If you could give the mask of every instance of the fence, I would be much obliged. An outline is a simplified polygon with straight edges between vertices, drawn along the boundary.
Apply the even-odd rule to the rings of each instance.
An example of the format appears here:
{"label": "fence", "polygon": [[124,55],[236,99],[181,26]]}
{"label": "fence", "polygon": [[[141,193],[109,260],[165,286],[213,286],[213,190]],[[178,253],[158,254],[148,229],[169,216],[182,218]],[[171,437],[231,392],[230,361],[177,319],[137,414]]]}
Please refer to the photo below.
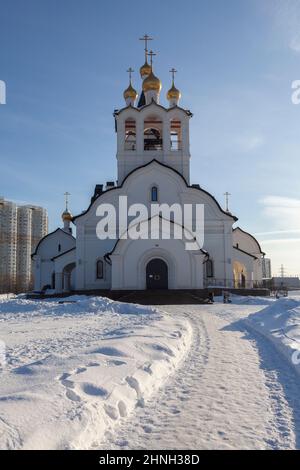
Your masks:
{"label": "fence", "polygon": [[208,288],[209,287],[231,288],[244,289],[253,289],[266,288],[270,288],[267,281],[265,280],[244,280],[243,282],[239,282],[232,278],[233,279],[204,278],[204,287]]}

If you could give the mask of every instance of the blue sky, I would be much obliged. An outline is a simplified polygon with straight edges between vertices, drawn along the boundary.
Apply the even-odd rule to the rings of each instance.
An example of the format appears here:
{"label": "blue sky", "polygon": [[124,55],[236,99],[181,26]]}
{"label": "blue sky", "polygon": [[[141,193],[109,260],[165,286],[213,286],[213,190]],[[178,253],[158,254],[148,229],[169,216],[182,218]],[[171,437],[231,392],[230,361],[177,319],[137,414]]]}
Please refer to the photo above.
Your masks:
{"label": "blue sky", "polygon": [[[6,198],[43,205],[48,209],[51,229],[59,225],[64,203],[63,192],[68,191],[72,194],[70,204],[73,214],[79,213],[87,207],[95,184],[116,178],[116,143],[112,113],[114,109],[123,106],[122,92],[127,85],[126,69],[131,66],[138,71],[143,62],[143,44],[137,39],[146,32],[156,39],[150,44],[158,54],[155,60],[155,72],[163,82],[161,102],[165,104],[165,95],[170,83],[169,70],[173,65],[178,71],[176,82],[182,93],[181,105],[195,113],[191,123],[191,180],[211,192],[223,204],[225,190],[231,193],[230,209],[239,217],[239,225],[246,230],[257,233],[264,249],[272,257],[274,274],[282,262],[290,274],[300,274],[300,187],[299,183],[300,135],[300,107],[291,103],[291,82],[300,78],[300,0],[231,0],[143,1],[57,0],[1,0],[0,29],[0,79],[7,83],[7,105],[0,105],[0,194]],[[137,72],[132,79],[138,90],[142,86]]]}

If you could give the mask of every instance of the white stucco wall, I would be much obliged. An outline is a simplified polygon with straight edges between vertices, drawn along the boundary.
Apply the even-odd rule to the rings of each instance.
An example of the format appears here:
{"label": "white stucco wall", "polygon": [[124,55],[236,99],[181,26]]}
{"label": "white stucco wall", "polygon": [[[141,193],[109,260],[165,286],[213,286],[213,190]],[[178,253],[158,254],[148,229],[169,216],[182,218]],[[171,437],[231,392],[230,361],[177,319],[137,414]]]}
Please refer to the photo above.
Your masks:
{"label": "white stucco wall", "polygon": [[233,264],[234,266],[234,262],[239,262],[245,268],[244,271],[243,269],[246,280],[246,286],[244,287],[251,288],[253,287],[254,275],[254,258],[236,249],[233,249]]}
{"label": "white stucco wall", "polygon": [[[36,252],[33,257],[34,263],[34,289],[38,291],[42,289],[46,285],[52,285],[52,274],[55,270],[52,258],[74,247],[75,245],[75,238],[69,234],[60,229],[59,229],[47,235],[40,243],[37,248]],[[60,246],[60,252],[59,249],[59,244]]]}
{"label": "white stucco wall", "polygon": [[[96,227],[100,218],[96,213],[97,207],[101,204],[110,203],[118,208],[118,197],[128,195],[128,206],[137,203],[145,204],[150,210],[151,198],[150,200],[151,188],[154,185],[158,187],[159,198],[158,203],[166,203],[170,205],[174,203],[185,204],[204,204],[204,249],[208,251],[215,264],[215,276],[219,279],[232,278],[232,230],[233,218],[223,212],[213,198],[205,192],[194,188],[187,187],[182,177],[172,170],[154,161],[149,165],[139,168],[125,180],[122,187],[106,192],[92,204],[88,212],[76,219],[75,223],[77,228],[77,246],[76,253],[77,259],[76,288],[81,289],[109,288],[112,282],[110,266],[106,264],[106,274],[104,280],[95,280],[95,269],[96,259],[103,256],[114,248],[116,240],[98,240],[96,233]],[[179,256],[186,256],[179,244],[179,240],[164,240],[162,248],[169,251],[174,257],[177,249]],[[141,288],[142,282],[135,272],[128,277],[123,276],[122,288]],[[139,256],[156,245],[145,240],[133,242],[129,250],[133,255],[135,250],[139,250]],[[177,288],[190,288],[194,283],[186,272],[185,279],[177,283]],[[178,270],[184,270],[184,262],[178,258]],[[203,266],[201,265],[199,274],[202,279]],[[129,273],[133,269],[127,265]],[[113,260],[118,259],[115,252]],[[122,287],[118,281],[118,288]],[[136,257],[134,263],[138,263]],[[114,284],[116,278],[114,273]]]}
{"label": "white stucco wall", "polygon": [[[118,180],[120,184],[129,172],[155,159],[179,171],[189,183],[190,174],[189,167],[190,154],[189,147],[189,120],[191,116],[182,109],[175,107],[170,109],[160,106],[155,103],[154,103],[139,109],[130,107],[123,110],[116,116],[117,128],[117,146]],[[144,121],[154,117],[162,122],[162,130],[163,146],[162,150],[150,150],[144,151]],[[128,118],[136,120],[136,150],[125,151],[124,147],[125,137],[125,122]],[[182,148],[177,151],[171,150],[170,141],[170,120],[175,119],[181,121],[182,137]]]}
{"label": "white stucco wall", "polygon": [[258,282],[262,282],[262,260],[263,254],[261,250],[260,246],[257,240],[250,234],[237,227],[237,228],[233,230],[233,246],[237,246],[241,249],[253,255],[258,259],[254,260],[253,258],[253,280]]}
{"label": "white stucco wall", "polygon": [[112,289],[146,289],[146,268],[148,263],[152,260],[157,258],[163,260],[166,264],[168,268],[168,285],[169,289],[198,289],[203,287],[203,262],[206,255],[200,250],[188,251],[185,244],[188,239],[164,239],[163,235],[164,231],[164,227],[160,218],[156,217],[139,224],[140,232],[146,234],[152,222],[159,224],[159,239],[136,240],[128,239],[119,241],[110,257],[112,262]]}

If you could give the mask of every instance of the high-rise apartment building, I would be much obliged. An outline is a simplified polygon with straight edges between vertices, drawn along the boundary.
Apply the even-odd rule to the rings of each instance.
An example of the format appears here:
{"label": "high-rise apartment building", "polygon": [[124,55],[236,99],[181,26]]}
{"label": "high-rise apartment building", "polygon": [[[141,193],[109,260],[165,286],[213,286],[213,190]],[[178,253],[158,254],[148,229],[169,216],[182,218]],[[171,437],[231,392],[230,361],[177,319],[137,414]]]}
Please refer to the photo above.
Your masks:
{"label": "high-rise apartment building", "polygon": [[262,263],[262,275],[263,279],[271,279],[272,276],[271,271],[271,260],[268,258],[263,258]]}
{"label": "high-rise apartment building", "polygon": [[48,232],[48,220],[47,211],[42,207],[30,205],[19,205],[13,202],[0,198],[0,293],[13,292],[25,292],[33,288],[33,273],[31,255],[40,239],[44,237]]}

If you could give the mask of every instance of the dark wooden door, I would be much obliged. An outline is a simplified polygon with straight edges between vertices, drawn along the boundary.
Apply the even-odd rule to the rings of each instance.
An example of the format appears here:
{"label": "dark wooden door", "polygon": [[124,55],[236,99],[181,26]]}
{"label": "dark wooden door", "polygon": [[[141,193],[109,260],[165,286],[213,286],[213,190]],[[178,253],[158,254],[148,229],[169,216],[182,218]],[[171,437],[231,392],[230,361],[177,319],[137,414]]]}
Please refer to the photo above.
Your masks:
{"label": "dark wooden door", "polygon": [[153,259],[147,264],[146,271],[146,277],[147,289],[168,289],[168,269],[167,265],[163,260],[159,259]]}

